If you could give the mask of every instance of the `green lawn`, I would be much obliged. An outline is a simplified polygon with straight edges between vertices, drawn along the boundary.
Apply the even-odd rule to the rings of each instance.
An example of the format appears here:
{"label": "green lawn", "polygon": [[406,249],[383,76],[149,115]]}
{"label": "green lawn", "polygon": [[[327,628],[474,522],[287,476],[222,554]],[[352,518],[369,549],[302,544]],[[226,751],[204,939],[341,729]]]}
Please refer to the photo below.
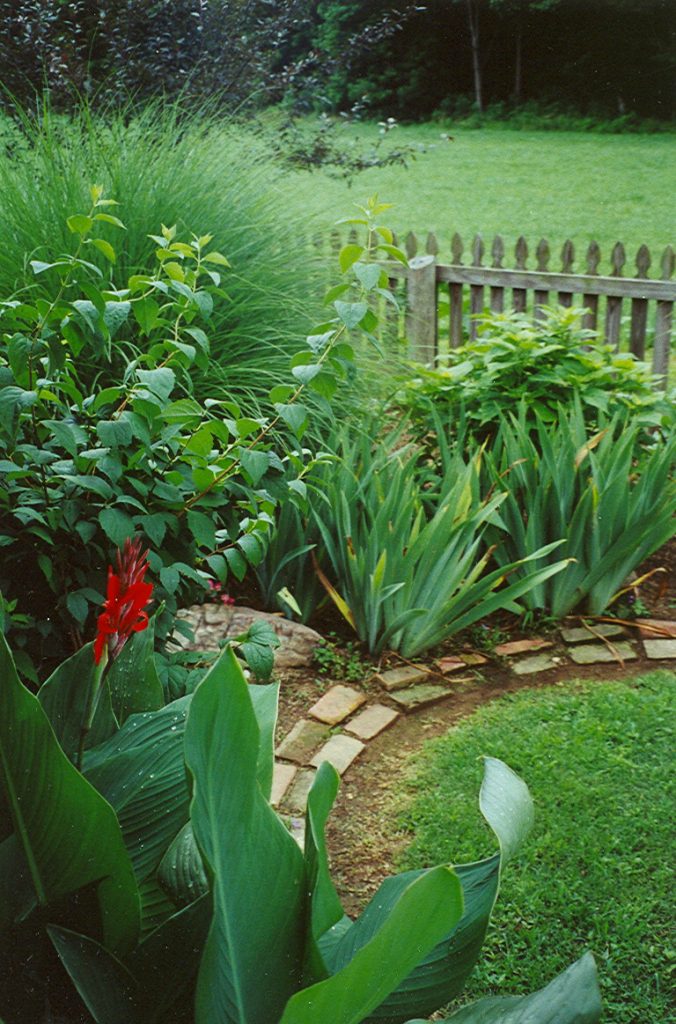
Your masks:
{"label": "green lawn", "polygon": [[450,861],[462,862],[493,851],[495,844],[477,809],[482,754],[492,754],[508,762],[529,784],[536,806],[536,826],[520,856],[507,868],[483,957],[466,993],[473,998],[492,992],[515,992],[536,990],[589,947],[594,953],[599,969],[607,1024],[644,1024],[668,1021],[669,1017],[669,932],[673,911],[672,848],[674,673],[656,672],[630,681],[610,683],[571,683],[505,697],[485,707],[438,740],[429,743],[417,757],[400,824],[414,834],[402,867],[409,868]]}
{"label": "green lawn", "polygon": [[[299,220],[327,226],[374,192],[395,206],[387,220],[400,234],[412,229],[424,236],[431,229],[439,235],[443,256],[448,254],[451,235],[457,230],[467,243],[479,231],[489,243],[495,233],[501,233],[510,251],[519,235],[525,235],[532,253],[541,237],[548,238],[557,256],[564,240],[571,237],[581,255],[592,238],[599,242],[604,261],[617,240],[624,242],[631,262],[640,243],[650,246],[653,258],[652,274],[659,276],[659,259],[665,246],[674,242],[673,172],[676,138],[672,135],[607,135],[590,133],[522,132],[494,129],[457,131],[451,143],[440,140],[441,127],[430,124],[398,127],[388,136],[392,143],[421,143],[429,149],[407,168],[370,169],[357,176],[351,190],[345,182],[331,179],[325,172],[294,172],[280,194],[285,210],[294,210]],[[378,137],[375,123],[341,129],[347,145],[353,137],[372,144]],[[559,269],[558,258],[549,268]],[[634,271],[627,265],[625,275]]]}

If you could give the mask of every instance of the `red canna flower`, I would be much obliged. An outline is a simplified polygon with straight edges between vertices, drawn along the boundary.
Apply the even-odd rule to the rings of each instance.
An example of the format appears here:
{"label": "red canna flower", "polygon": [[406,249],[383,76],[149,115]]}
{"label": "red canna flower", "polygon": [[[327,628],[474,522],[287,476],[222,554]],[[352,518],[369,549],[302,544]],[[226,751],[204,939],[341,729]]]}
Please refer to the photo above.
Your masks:
{"label": "red canna flower", "polygon": [[132,633],[144,630],[148,624],[148,615],[144,610],[151,598],[153,585],[143,580],[148,567],[147,551],[141,552],[141,539],[130,540],[126,538],[122,552],[118,549],[116,558],[117,572],[109,565],[107,592],[102,613],[98,616],[97,633],[94,645],[94,660],[98,666],[106,646],[111,660],[117,656]]}

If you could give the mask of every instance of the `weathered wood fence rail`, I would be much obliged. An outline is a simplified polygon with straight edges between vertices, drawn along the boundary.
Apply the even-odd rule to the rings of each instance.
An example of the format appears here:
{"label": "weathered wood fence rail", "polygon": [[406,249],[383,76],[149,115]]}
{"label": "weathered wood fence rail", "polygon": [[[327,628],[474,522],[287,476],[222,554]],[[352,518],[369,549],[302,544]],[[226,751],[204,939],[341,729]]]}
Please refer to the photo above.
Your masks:
{"label": "weathered wood fence rail", "polygon": [[[565,241],[561,251],[561,270],[550,270],[551,253],[549,243],[542,238],[535,251],[535,269],[527,268],[529,252],[526,240],[520,236],[515,246],[513,268],[504,268],[505,246],[501,236],[494,237],[487,263],[483,238],[475,236],[465,264],[463,242],[458,234],[453,235],[449,264],[439,259],[439,247],[435,234],[428,234],[423,248],[414,234],[408,233],[403,246],[409,259],[409,266],[387,262],[387,270],[393,290],[403,281],[405,286],[405,330],[412,358],[431,365],[443,349],[459,347],[465,339],[467,306],[470,314],[468,336],[475,339],[478,325],[475,317],[486,312],[523,311],[530,309],[537,320],[544,305],[584,306],[583,326],[598,331],[606,342],[618,350],[622,340],[637,358],[646,359],[646,340],[652,335],[652,370],[666,381],[669,368],[673,307],[676,297],[676,282],[672,281],[676,262],[673,247],[666,247],[659,262],[660,277],[647,277],[652,258],[648,247],[641,244],[635,258],[636,275],[622,276],[627,263],[625,247],[619,242],[612,249],[609,274],[600,274],[601,251],[594,241],[587,248],[584,272],[574,272],[575,253],[572,241]],[[448,296],[448,323],[441,323],[439,299],[445,288]],[[338,251],[345,240],[337,231],[330,236],[330,249]],[[353,230],[346,241],[359,240]]]}

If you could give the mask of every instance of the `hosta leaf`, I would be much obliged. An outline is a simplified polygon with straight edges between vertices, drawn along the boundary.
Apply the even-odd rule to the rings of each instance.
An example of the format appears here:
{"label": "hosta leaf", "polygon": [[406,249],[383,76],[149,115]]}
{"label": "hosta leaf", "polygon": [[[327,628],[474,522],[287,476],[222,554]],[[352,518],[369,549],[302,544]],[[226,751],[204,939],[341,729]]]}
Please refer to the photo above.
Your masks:
{"label": "hosta leaf", "polygon": [[299,987],[302,965],[305,905],[303,860],[298,846],[261,793],[257,779],[260,735],[248,688],[232,649],[226,649],[194,692],[185,738],[185,758],[195,785],[190,817],[202,857],[213,879],[214,915],[199,973],[196,1000],[196,1024],[268,1024],[279,1019],[287,999]]}
{"label": "hosta leaf", "polygon": [[[139,926],[139,896],[132,868],[115,814],[107,802],[74,767],[60,748],[46,714],[37,699],[19,681],[6,641],[0,635],[0,817],[8,813],[25,855],[38,902],[46,904],[90,884],[96,884],[105,944],[111,951],[126,952],[135,944]],[[6,834],[7,822],[0,821],[0,834]]]}

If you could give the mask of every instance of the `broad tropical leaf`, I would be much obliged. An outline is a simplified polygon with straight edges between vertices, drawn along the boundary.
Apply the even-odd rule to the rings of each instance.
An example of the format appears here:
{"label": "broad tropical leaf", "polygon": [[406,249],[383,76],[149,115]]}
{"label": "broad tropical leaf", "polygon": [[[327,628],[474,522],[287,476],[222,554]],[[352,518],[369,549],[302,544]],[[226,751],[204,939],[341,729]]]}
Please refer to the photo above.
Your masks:
{"label": "broad tropical leaf", "polygon": [[163,688],[157,672],[154,656],[154,617],[145,630],[133,634],[111,665],[107,679],[115,714],[121,725],[132,714],[162,709],[165,702]]}
{"label": "broad tropical leaf", "polygon": [[[94,676],[93,644],[89,643],[61,664],[38,690],[38,699],[48,716],[61,747],[71,760],[75,761],[79,745],[81,728],[85,712],[85,707]],[[86,750],[103,742],[116,732],[119,726],[113,713],[108,685],[104,684],[91,727],[85,743]]]}
{"label": "broad tropical leaf", "polygon": [[462,891],[457,878],[450,869],[438,866],[407,885],[374,935],[337,974],[297,993],[290,1000],[279,1024],[317,1024],[320,1020],[336,1024],[359,1024],[411,970],[457,923],[462,913]]}
{"label": "broad tropical leaf", "polygon": [[[544,988],[528,996],[488,997],[458,1011],[439,1024],[596,1024],[601,1019],[602,1007],[594,958],[591,953],[587,953]],[[408,1024],[426,1024],[426,1022],[413,1020]]]}
{"label": "broad tropical leaf", "polygon": [[48,932],[60,958],[96,1024],[152,1024],[165,1020],[177,1001],[194,982],[202,949],[209,925],[211,911],[209,898],[205,896],[172,916],[158,928],[123,962],[92,939],[64,928],[49,925]]}
{"label": "broad tropical leaf", "polygon": [[[454,867],[463,890],[464,912],[456,927],[419,962],[411,973],[368,1017],[368,1021],[380,1024],[405,1024],[414,1013],[430,1013],[459,995],[479,955],[498,890],[502,862],[508,860],[528,833],[533,821],[532,801],[526,785],[502,762],[492,758],[486,758],[480,801],[482,813],[497,836],[502,852],[483,861]],[[332,974],[341,969],[376,932],[407,885],[428,872],[412,871],[386,879],[357,921],[347,927],[343,921],[321,938],[320,949]]]}
{"label": "broad tropical leaf", "polygon": [[116,735],[85,755],[84,771],[87,778],[115,809],[141,892],[144,933],[156,926],[173,908],[161,891],[155,877],[159,864],[172,841],[189,818],[189,794],[184,763],[183,740],[186,718],[192,697],[188,695],[157,711],[130,716]]}
{"label": "broad tropical leaf", "polygon": [[195,785],[190,814],[194,833],[212,883],[214,914],[199,973],[196,1002],[196,1024],[269,1024],[279,1018],[287,1001],[301,983],[306,905],[303,859],[298,846],[264,798],[257,779],[260,735],[248,687],[233,651],[226,649],[194,692],[185,735],[185,757]]}
{"label": "broad tropical leaf", "polygon": [[61,960],[89,1011],[97,1024],[143,1024],[139,1015],[139,984],[120,960],[93,939],[61,927],[49,926],[48,933]]}
{"label": "broad tropical leaf", "polygon": [[132,867],[114,811],[106,801],[74,767],[60,748],[46,714],[36,698],[20,683],[5,639],[0,635],[0,789],[16,835],[23,850],[38,903],[43,905],[88,885],[95,884],[101,913],[104,943],[112,951],[123,953],[135,946],[139,928],[139,895]]}

